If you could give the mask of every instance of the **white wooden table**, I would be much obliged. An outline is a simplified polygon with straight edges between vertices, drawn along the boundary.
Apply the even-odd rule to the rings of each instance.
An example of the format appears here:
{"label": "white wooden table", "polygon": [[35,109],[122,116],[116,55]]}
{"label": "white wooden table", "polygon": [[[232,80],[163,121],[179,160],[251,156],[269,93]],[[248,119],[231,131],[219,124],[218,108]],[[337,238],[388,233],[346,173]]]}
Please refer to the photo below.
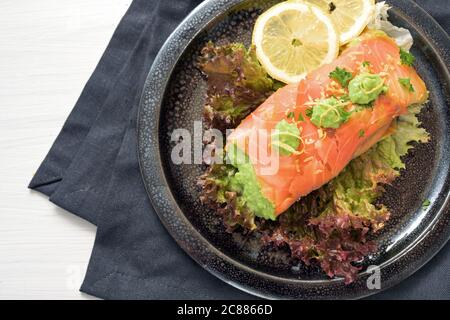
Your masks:
{"label": "white wooden table", "polygon": [[92,298],[78,291],[84,276],[95,237],[95,227],[48,202],[46,197],[27,189],[28,183],[49,149],[106,47],[117,25],[129,6],[130,0],[0,0],[0,299],[81,299]]}

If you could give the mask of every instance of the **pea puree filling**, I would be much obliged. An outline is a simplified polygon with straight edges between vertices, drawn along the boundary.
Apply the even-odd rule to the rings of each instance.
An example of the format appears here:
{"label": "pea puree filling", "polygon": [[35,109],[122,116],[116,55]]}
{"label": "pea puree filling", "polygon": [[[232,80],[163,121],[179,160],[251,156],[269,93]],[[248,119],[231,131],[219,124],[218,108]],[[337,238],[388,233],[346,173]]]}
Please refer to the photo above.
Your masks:
{"label": "pea puree filling", "polygon": [[231,179],[231,188],[240,194],[246,205],[256,216],[266,219],[275,220],[276,218],[274,206],[263,194],[253,167],[249,158],[235,143],[227,147],[227,156],[231,165],[232,165],[239,170]]}
{"label": "pea puree filling", "polygon": [[372,74],[366,72],[358,75],[350,81],[349,86],[349,96],[351,101],[356,104],[365,105],[370,103],[376,100],[380,94],[387,92],[387,87],[384,83],[383,79],[377,74]]}

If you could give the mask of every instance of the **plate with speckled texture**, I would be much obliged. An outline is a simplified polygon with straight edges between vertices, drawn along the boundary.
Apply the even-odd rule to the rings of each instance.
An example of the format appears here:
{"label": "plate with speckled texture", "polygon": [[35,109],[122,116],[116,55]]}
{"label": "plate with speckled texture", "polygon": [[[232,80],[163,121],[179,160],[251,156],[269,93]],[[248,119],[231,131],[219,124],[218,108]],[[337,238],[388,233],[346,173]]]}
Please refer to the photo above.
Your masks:
{"label": "plate with speckled texture", "polygon": [[[194,132],[194,121],[201,121],[206,92],[206,83],[196,65],[201,49],[209,40],[217,43],[242,42],[249,46],[253,26],[257,16],[276,1],[240,0],[206,0],[186,18],[167,40],[154,62],[146,81],[140,108],[138,123],[139,158],[143,179],[150,199],[163,224],[181,247],[200,265],[227,283],[252,294],[266,298],[317,299],[344,298],[359,298],[378,292],[367,288],[366,282],[370,274],[363,268],[356,281],[347,286],[342,278],[330,279],[316,268],[307,267],[293,268],[269,252],[262,251],[251,241],[237,234],[227,234],[214,213],[201,205],[196,180],[203,170],[202,165],[174,165],[170,157],[171,148],[170,133],[178,127]],[[449,209],[450,173],[450,76],[449,71],[450,59],[449,38],[445,31],[422,9],[412,1],[390,0],[390,19],[394,24],[410,29],[415,41],[412,52],[416,57],[416,69],[427,85],[430,92],[429,100],[418,117],[431,136],[430,143],[417,145],[405,158],[406,168],[379,200],[390,208],[392,217],[385,229],[377,238],[379,251],[365,260],[363,266],[378,265],[382,271],[383,289],[391,287],[409,276],[430,260],[447,241],[450,235],[450,213]],[[431,204],[425,211],[422,207],[422,199],[431,199]]]}

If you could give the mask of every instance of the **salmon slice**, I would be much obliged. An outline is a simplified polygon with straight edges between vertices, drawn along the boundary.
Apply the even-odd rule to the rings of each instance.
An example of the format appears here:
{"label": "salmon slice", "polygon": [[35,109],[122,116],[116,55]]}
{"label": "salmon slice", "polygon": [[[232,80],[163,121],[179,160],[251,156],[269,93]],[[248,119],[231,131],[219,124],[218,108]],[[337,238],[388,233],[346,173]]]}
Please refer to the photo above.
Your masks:
{"label": "salmon slice", "polygon": [[[388,133],[393,120],[406,112],[409,105],[425,102],[429,94],[423,81],[412,67],[401,64],[399,49],[394,40],[379,32],[368,32],[360,37],[355,44],[345,50],[333,63],[323,66],[312,72],[298,84],[287,85],[276,92],[242,122],[228,138],[227,145],[235,144],[247,154],[253,166],[263,195],[274,204],[276,216],[281,214],[301,197],[322,186],[338,175],[352,159],[364,153]],[[362,71],[362,64],[369,61],[369,71],[382,77],[388,88],[387,93],[379,96],[371,108],[365,108],[361,111],[353,112],[349,120],[336,129],[322,129],[315,126],[306,114],[314,100],[343,95],[345,89],[328,75],[337,67],[344,68],[355,76]],[[270,157],[277,151],[271,151],[270,136],[277,123],[283,119],[296,124],[299,129],[302,142],[297,152],[289,156]],[[409,78],[414,88],[413,93],[399,83],[399,78]],[[355,107],[350,104],[348,111]]]}

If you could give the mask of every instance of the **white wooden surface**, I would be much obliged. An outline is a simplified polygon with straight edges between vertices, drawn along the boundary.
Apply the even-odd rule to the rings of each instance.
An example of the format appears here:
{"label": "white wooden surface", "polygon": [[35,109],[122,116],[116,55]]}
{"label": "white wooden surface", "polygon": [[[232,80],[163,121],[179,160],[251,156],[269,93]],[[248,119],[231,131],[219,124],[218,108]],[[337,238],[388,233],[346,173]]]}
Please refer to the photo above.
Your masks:
{"label": "white wooden surface", "polygon": [[0,0],[0,299],[81,299],[92,298],[78,291],[86,270],[96,231],[92,225],[66,212],[47,201],[46,197],[27,189],[28,182],[46,154],[101,56],[120,19],[128,8],[131,0]]}

